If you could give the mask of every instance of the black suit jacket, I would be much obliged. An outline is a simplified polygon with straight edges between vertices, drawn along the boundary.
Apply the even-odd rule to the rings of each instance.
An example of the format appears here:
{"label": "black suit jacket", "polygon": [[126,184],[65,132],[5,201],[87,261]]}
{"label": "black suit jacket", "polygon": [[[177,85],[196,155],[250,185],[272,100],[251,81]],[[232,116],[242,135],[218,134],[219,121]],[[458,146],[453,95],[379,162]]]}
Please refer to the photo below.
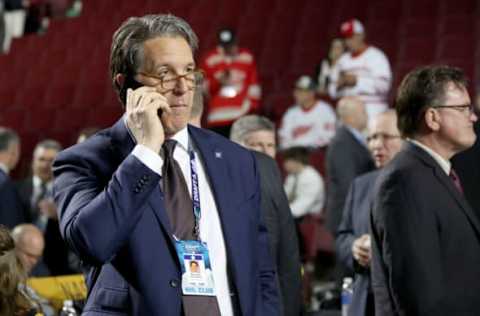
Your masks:
{"label": "black suit jacket", "polygon": [[374,163],[367,148],[357,140],[354,136],[344,125],[337,129],[336,134],[330,143],[328,147],[326,159],[327,175],[327,191],[326,214],[326,223],[327,227],[332,233],[336,233],[341,220],[345,201],[349,188],[353,179],[358,176],[374,169]]}
{"label": "black suit jacket", "polygon": [[6,226],[11,229],[12,228],[19,224],[27,222],[29,218],[28,215],[23,207],[18,194],[15,189],[15,187],[9,176],[4,172],[0,169],[0,223]]}
{"label": "black suit jacket", "polygon": [[37,218],[33,218],[31,208],[31,200],[33,192],[33,177],[28,177],[17,182],[16,181],[15,186],[17,190],[22,204],[24,209],[28,212],[31,221],[37,220],[35,219]]}
{"label": "black suit jacket", "polygon": [[370,282],[370,269],[367,269],[357,264],[352,255],[352,245],[354,240],[365,234],[369,234],[370,212],[374,197],[374,185],[381,170],[377,170],[355,178],[351,186],[346,201],[342,221],[339,227],[336,240],[336,249],[338,258],[350,271],[355,273],[354,286],[352,301],[349,310],[349,316],[362,316],[366,315],[367,307],[367,297],[368,293],[371,289]]}
{"label": "black suit jacket", "polygon": [[287,197],[283,188],[281,175],[275,160],[262,153],[253,151],[258,165],[260,177],[261,197],[261,208],[265,223],[269,233],[269,240],[271,252],[276,265],[282,297],[283,307],[283,314],[287,316],[296,316],[300,315],[301,309],[301,270],[297,237],[294,223]]}
{"label": "black suit jacket", "polygon": [[480,196],[479,192],[480,178],[480,122],[475,123],[475,130],[477,137],[475,144],[467,150],[456,155],[452,160],[453,166],[461,180],[466,198],[476,213],[476,214],[480,216]]}
{"label": "black suit jacket", "polygon": [[[69,251],[67,246],[62,238],[60,233],[58,220],[49,219],[44,232],[45,246],[43,257],[43,261],[51,275],[65,275],[79,272],[71,269],[69,262]],[[28,177],[16,183],[17,188],[24,208],[29,215],[32,222],[35,222],[38,216],[37,210],[32,210],[31,201],[33,193],[33,177]],[[47,272],[43,271],[42,274]]]}
{"label": "black suit jacket", "polygon": [[384,169],[377,182],[378,190],[371,215],[372,235],[372,286],[375,297],[376,315],[441,316],[469,316],[480,315],[480,281],[480,222],[461,193],[457,190],[452,181],[433,158],[421,148],[411,143],[407,143],[403,150]]}

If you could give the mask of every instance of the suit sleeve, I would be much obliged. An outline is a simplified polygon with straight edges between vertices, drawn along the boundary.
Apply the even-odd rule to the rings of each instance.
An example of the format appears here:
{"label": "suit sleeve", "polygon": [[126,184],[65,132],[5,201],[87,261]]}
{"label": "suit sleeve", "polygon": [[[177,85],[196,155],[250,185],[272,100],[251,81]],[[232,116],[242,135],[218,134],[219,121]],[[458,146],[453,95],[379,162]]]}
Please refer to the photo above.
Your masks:
{"label": "suit sleeve", "polygon": [[301,310],[301,271],[298,244],[297,235],[291,211],[289,207],[288,200],[281,184],[282,182],[280,172],[276,164],[272,161],[272,185],[275,186],[277,201],[274,201],[278,207],[279,227],[279,236],[278,267],[279,280],[281,288],[284,292],[282,292],[284,315],[289,316],[295,316],[300,314]]}
{"label": "suit sleeve", "polygon": [[435,215],[435,210],[429,209],[423,201],[424,197],[418,192],[413,180],[409,182],[402,180],[401,176],[397,174],[388,178],[380,188],[374,208],[374,216],[372,220],[372,232],[376,245],[373,249],[373,256],[378,258],[372,259],[372,285],[375,297],[376,311],[381,313],[385,305],[389,304],[390,299],[393,303],[393,309],[396,315],[442,315],[442,295],[438,295],[439,291],[443,293],[444,277],[442,265],[441,246]]}
{"label": "suit sleeve", "polygon": [[[262,302],[261,306],[257,304],[257,307],[261,307],[261,313],[258,315],[279,315],[280,311],[280,305],[278,287],[277,277],[269,246],[268,232],[265,225],[261,214],[260,187],[260,180],[255,159],[252,159],[255,167],[255,179],[254,186],[255,190],[254,199],[257,206],[258,230],[257,254],[259,262],[259,283]],[[254,158],[253,153],[252,154],[252,158]]]}
{"label": "suit sleeve", "polygon": [[60,154],[54,164],[55,184],[55,199],[58,205],[61,232],[63,237],[72,249],[78,253],[82,259],[101,264],[112,260],[132,233],[146,208],[147,200],[151,192],[158,187],[160,176],[150,169],[134,156],[130,155],[120,164],[106,184],[100,183],[101,176],[97,175],[91,161],[65,152]]}
{"label": "suit sleeve", "polygon": [[355,190],[355,181],[351,186],[347,196],[345,206],[343,210],[343,215],[342,220],[339,227],[336,238],[336,249],[337,255],[341,263],[353,272],[354,268],[354,260],[351,249],[353,243],[355,239],[353,223],[354,202]]}

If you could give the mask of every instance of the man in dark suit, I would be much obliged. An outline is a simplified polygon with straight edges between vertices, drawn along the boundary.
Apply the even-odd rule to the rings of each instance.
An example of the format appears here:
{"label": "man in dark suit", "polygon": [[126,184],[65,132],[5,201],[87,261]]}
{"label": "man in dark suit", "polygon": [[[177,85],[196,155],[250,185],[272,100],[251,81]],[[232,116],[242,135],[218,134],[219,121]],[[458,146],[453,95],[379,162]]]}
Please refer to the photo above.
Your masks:
{"label": "man in dark suit", "polygon": [[11,229],[18,224],[27,222],[29,218],[24,209],[14,185],[9,176],[9,172],[17,165],[20,155],[20,139],[16,132],[8,128],[0,127],[0,223],[10,228]]}
{"label": "man in dark suit", "polygon": [[[452,160],[452,164],[458,175],[461,180],[466,198],[479,217],[480,215],[480,194],[479,194],[480,176],[480,122],[477,121],[474,126],[474,129],[477,136],[477,139],[474,145],[470,148],[454,156]],[[480,110],[480,102],[477,102],[477,110]]]}
{"label": "man in dark suit", "polygon": [[255,115],[247,115],[235,121],[232,126],[230,136],[231,140],[247,148],[252,149],[257,162],[260,175],[261,199],[261,210],[269,235],[270,249],[276,265],[282,297],[283,309],[283,316],[298,316],[301,312],[301,269],[297,236],[291,210],[282,183],[280,171],[274,159],[276,154],[275,131],[274,124],[267,118]]}
{"label": "man in dark suit", "polygon": [[[337,257],[349,271],[355,273],[352,301],[349,308],[349,315],[358,316],[369,316],[374,315],[374,304],[370,281],[371,243],[369,232],[370,212],[374,197],[374,184],[381,170],[376,170],[355,178],[351,186],[346,201],[342,221],[339,227],[336,240]],[[369,123],[367,142],[376,166],[379,169],[383,168],[397,153],[401,149],[402,141],[397,126],[396,113],[391,109],[372,118]]]}
{"label": "man in dark suit", "polygon": [[463,195],[461,184],[452,169],[449,159],[455,154],[472,146],[476,138],[472,124],[477,120],[466,87],[466,80],[461,70],[446,66],[429,66],[414,70],[405,77],[399,89],[396,102],[399,130],[409,140],[405,147],[383,170],[377,181],[377,191],[371,216],[372,242],[372,285],[375,299],[376,315],[440,316],[447,315],[463,316],[480,314],[479,298],[480,283],[471,281],[480,279],[480,222]]}
{"label": "man in dark suit", "polygon": [[[259,179],[254,156],[247,150],[212,132],[188,126],[196,75],[193,53],[198,45],[196,36],[186,22],[172,15],[150,15],[127,20],[114,34],[111,55],[111,77],[127,112],[115,125],[60,153],[54,165],[56,202],[58,200],[61,231],[70,246],[93,267],[87,279],[89,294],[83,314],[88,315],[164,315],[168,316],[193,315],[279,315],[279,303],[275,272],[268,248],[267,232],[260,219]],[[204,277],[215,284],[183,283],[187,261],[194,257],[206,270]]]}
{"label": "man in dark suit", "polygon": [[45,240],[45,248],[43,256],[43,261],[52,275],[65,275],[77,272],[76,265],[71,262],[76,259],[74,255],[70,253],[60,233],[57,212],[57,207],[53,199],[53,181],[52,164],[57,155],[62,148],[60,144],[56,141],[51,139],[46,139],[39,142],[34,149],[32,163],[32,175],[16,183],[17,189],[19,193],[24,207],[31,218],[31,222],[35,225],[43,232]]}
{"label": "man in dark suit", "polygon": [[337,111],[341,125],[338,127],[335,135],[327,149],[326,160],[327,184],[326,221],[327,228],[334,234],[335,234],[341,221],[346,197],[352,180],[358,176],[374,169],[374,163],[368,150],[364,135],[362,134],[366,127],[368,118],[364,103],[359,99],[355,97],[344,97],[338,102]]}

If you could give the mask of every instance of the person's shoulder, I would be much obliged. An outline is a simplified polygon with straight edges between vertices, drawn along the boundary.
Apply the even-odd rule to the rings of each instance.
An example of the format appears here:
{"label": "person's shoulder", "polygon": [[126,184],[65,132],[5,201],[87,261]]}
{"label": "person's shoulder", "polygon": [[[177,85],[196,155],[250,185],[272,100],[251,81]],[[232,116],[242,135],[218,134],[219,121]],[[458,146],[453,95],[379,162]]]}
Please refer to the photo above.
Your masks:
{"label": "person's shoulder", "polygon": [[110,170],[118,159],[118,164],[124,158],[118,153],[118,149],[115,153],[112,141],[111,128],[108,128],[97,133],[81,143],[72,146],[65,149],[58,154],[54,162],[54,172],[57,173],[61,166],[68,165],[73,165],[82,166],[88,169],[95,170],[95,172],[103,172],[106,170]]}
{"label": "person's shoulder", "polygon": [[319,171],[312,166],[310,165],[306,165],[303,171],[304,175],[306,175],[313,178],[322,180],[323,179],[322,176]]}
{"label": "person's shoulder", "polygon": [[375,181],[378,177],[381,171],[382,170],[379,169],[360,175],[353,180],[354,185],[360,185],[358,186],[368,185]]}
{"label": "person's shoulder", "polygon": [[289,118],[296,115],[301,112],[300,106],[296,104],[292,104],[285,112],[283,115],[284,118]]}
{"label": "person's shoulder", "polygon": [[75,144],[61,151],[57,156],[62,157],[73,155],[81,155],[79,156],[88,155],[94,153],[100,153],[106,150],[110,147],[111,136],[109,130],[110,129],[106,129],[101,131],[87,139],[83,143]]}
{"label": "person's shoulder", "polygon": [[332,104],[330,104],[323,100],[317,100],[317,101],[315,105],[315,109],[316,111],[320,111],[324,113],[327,112],[330,114],[335,114],[333,109],[331,105]]}
{"label": "person's shoulder", "polygon": [[254,61],[255,59],[253,54],[249,49],[242,47],[241,46],[238,50],[237,57],[237,61],[240,61],[246,63],[250,63]]}
{"label": "person's shoulder", "polygon": [[258,151],[252,150],[252,152],[256,160],[261,167],[263,165],[268,166],[275,166],[276,163],[274,159],[264,153]]}
{"label": "person's shoulder", "polygon": [[366,55],[373,57],[379,57],[387,59],[387,57],[385,53],[379,48],[375,46],[369,46],[366,52],[365,51]]}
{"label": "person's shoulder", "polygon": [[204,142],[208,143],[216,148],[220,149],[228,153],[232,153],[236,155],[240,155],[240,157],[244,155],[252,156],[251,152],[238,144],[237,144],[229,139],[210,130],[189,125],[189,131],[194,134],[194,139],[198,142]]}

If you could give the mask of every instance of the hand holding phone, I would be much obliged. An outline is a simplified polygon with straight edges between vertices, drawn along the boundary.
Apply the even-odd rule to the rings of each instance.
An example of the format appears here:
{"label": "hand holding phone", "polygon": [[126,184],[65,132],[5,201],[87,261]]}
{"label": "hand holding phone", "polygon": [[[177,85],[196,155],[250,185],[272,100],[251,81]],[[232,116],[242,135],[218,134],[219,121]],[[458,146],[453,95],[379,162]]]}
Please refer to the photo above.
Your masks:
{"label": "hand holding phone", "polygon": [[137,144],[142,144],[156,152],[159,152],[165,138],[165,134],[161,118],[164,112],[169,114],[171,110],[166,98],[153,87],[143,86],[134,90],[128,88],[126,99],[126,111],[127,125],[136,140]]}

